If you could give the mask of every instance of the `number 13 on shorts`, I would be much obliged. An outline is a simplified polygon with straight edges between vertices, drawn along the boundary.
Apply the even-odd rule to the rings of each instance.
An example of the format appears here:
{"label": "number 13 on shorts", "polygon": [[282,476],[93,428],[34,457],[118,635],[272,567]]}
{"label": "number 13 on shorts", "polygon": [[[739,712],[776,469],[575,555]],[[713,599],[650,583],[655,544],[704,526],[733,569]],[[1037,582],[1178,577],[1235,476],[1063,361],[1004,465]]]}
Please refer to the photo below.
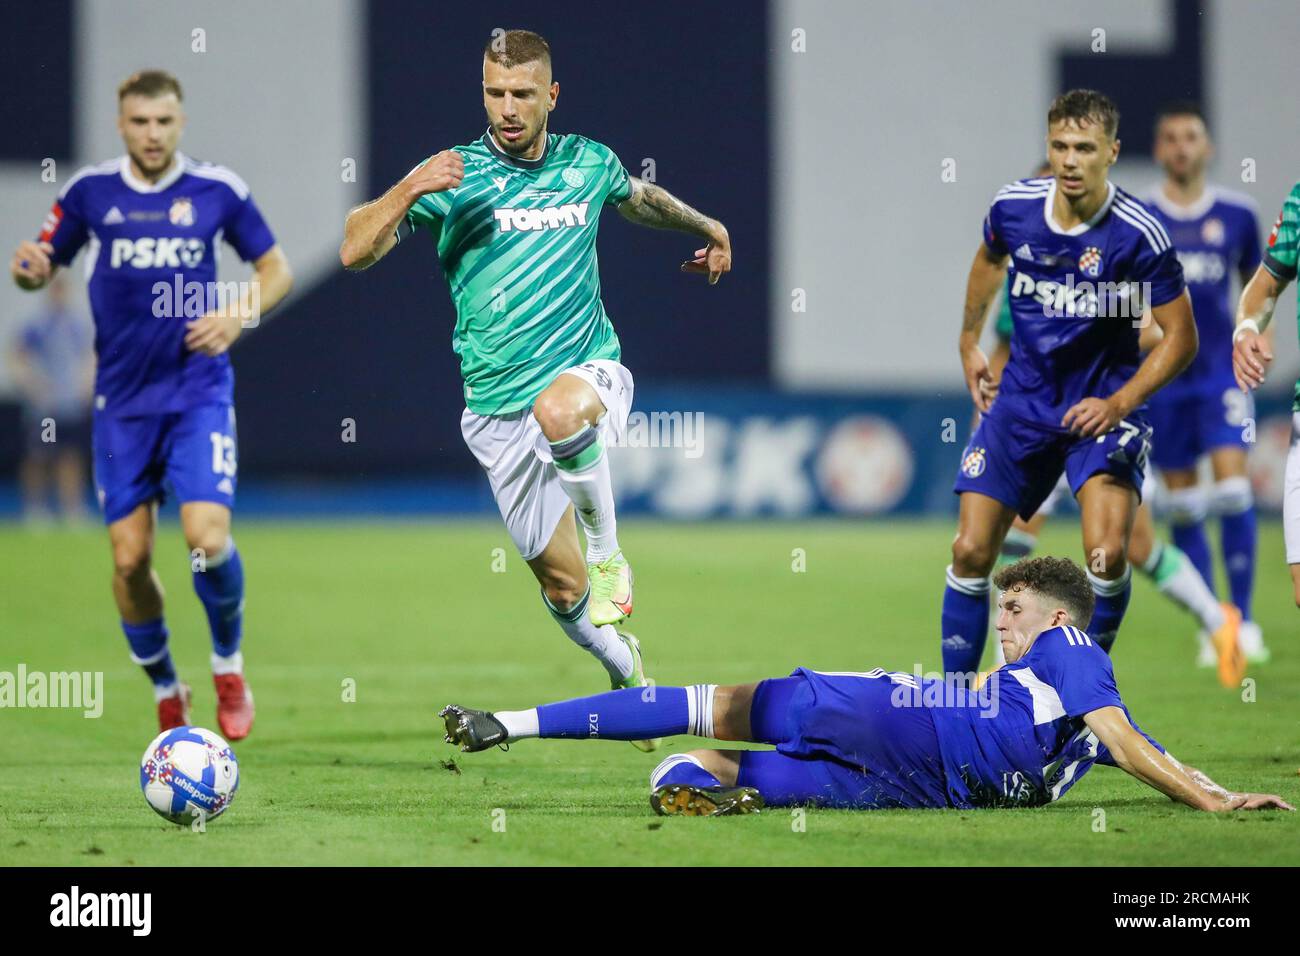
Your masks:
{"label": "number 13 on shorts", "polygon": [[214,431],[209,435],[212,449],[212,471],[217,474],[232,478],[237,474],[236,441],[233,435]]}

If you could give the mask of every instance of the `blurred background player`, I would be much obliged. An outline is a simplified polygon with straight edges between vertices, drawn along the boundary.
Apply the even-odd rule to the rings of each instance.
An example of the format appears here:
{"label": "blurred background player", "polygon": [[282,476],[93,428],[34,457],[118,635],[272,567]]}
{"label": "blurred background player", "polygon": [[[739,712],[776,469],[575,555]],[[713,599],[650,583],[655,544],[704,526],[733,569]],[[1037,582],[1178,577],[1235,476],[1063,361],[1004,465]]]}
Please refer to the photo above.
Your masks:
{"label": "blurred background player", "polygon": [[44,306],[19,328],[10,356],[21,398],[24,451],[19,470],[25,520],[40,524],[52,515],[51,502],[57,502],[58,515],[65,521],[79,523],[87,520],[86,495],[87,490],[86,453],[89,443],[90,406],[94,372],[93,334],[82,313],[73,307],[65,278],[60,275],[48,284]]}
{"label": "blurred background player", "polygon": [[[600,298],[596,240],[600,211],[611,204],[630,222],[689,233],[707,242],[682,269],[707,275],[712,285],[731,267],[728,230],[653,184],[631,178],[610,148],[580,135],[548,133],[548,117],[558,98],[548,42],[533,32],[511,29],[488,42],[483,56],[483,94],[489,129],[473,143],[435,154],[379,198],[350,212],[339,257],[348,269],[366,269],[417,228],[433,235],[458,315],[453,341],[465,382],[464,439],[485,471],[513,542],[538,579],[547,609],[569,638],[600,660],[615,687],[642,686],[645,681],[637,639],[614,628],[633,611],[632,573],[617,541],[613,489],[605,444],[624,435],[633,394],[633,378],[621,361],[621,347]],[[573,518],[575,507],[586,538],[585,562]]]}
{"label": "blurred background player", "polygon": [[[1265,334],[1279,295],[1296,275],[1298,255],[1300,251],[1300,183],[1296,183],[1287,197],[1271,231],[1261,264],[1243,291],[1238,305],[1236,327],[1233,337],[1233,368],[1235,379],[1243,390],[1248,392],[1264,384],[1268,366],[1275,356]],[[1296,606],[1300,609],[1300,379],[1294,390],[1291,442],[1286,464],[1283,507],[1284,540]]]}
{"label": "blurred background player", "polygon": [[[167,484],[180,502],[181,528],[192,555],[192,583],[209,620],[218,722],[224,736],[235,741],[248,735],[254,717],[252,696],[244,679],[241,648],[244,583],[242,562],[230,533],[237,463],[232,367],[226,352],[242,332],[243,322],[262,316],[283,299],[292,284],[288,264],[243,181],[227,168],[189,159],[176,149],[185,124],[180,83],[163,71],[142,71],[120,85],[118,125],[127,154],[78,171],[62,188],[37,241],[22,241],[10,262],[12,278],[24,290],[40,289],[89,242],[93,242],[87,285],[96,329],[97,367],[93,427],[95,486],[108,528],[114,566],[113,592],[131,653],[153,682],[161,730],[189,724],[190,687],[179,680],[169,651],[161,582],[151,566],[158,507]],[[217,302],[217,243],[223,240],[255,268],[237,302]],[[194,282],[202,295],[191,299]]]}
{"label": "blurred background player", "polygon": [[[970,268],[960,344],[965,380],[982,419],[965,451],[954,489],[960,495],[959,528],[953,543],[941,618],[944,671],[973,675],[982,655],[988,620],[988,577],[1014,517],[1031,518],[1064,472],[1081,507],[1084,548],[1097,601],[1090,631],[1106,651],[1113,644],[1129,599],[1131,571],[1125,555],[1145,473],[1150,428],[1143,415],[1145,400],[1189,363],[1196,350],[1195,326],[1178,263],[1165,231],[1140,202],[1107,180],[1118,153],[1118,111],[1110,100],[1096,91],[1076,90],[1057,97],[1048,113],[1047,151],[1054,178],[1020,180],[998,191],[984,223],[984,240]],[[1013,273],[1009,286],[1015,328],[1011,357],[1001,381],[995,383],[978,340],[989,307],[1010,262]],[[1125,283],[1141,284],[1154,321],[1166,334],[1141,361],[1131,303],[1120,296]]]}
{"label": "blurred background player", "polygon": [[699,750],[666,758],[651,775],[651,805],[661,815],[713,816],[753,812],[765,806],[805,805],[862,809],[1041,806],[1059,799],[1095,764],[1116,766],[1174,800],[1203,811],[1294,809],[1275,794],[1230,793],[1193,767],[1184,766],[1135,724],[1120,696],[1109,656],[1075,623],[1090,618],[1095,595],[1083,570],[1065,558],[1039,557],[1015,563],[996,574],[1000,594],[997,629],[1007,663],[980,693],[956,693],[940,679],[878,669],[866,672],[822,672],[800,667],[789,677],[731,686],[658,687],[653,700],[628,690],[544,705],[526,710],[487,712],[451,705],[443,709],[447,741],[471,752],[523,739],[627,739],[646,734],[681,734],[775,745],[776,750]]}
{"label": "blurred background player", "polygon": [[[1232,601],[1242,618],[1238,640],[1247,659],[1260,663],[1269,657],[1259,627],[1252,618],[1257,526],[1251,483],[1247,471],[1247,429],[1255,417],[1252,397],[1235,386],[1231,363],[1232,306],[1229,298],[1234,274],[1244,286],[1260,263],[1259,228],[1253,199],[1206,182],[1206,170],[1214,151],[1202,111],[1192,102],[1177,102],[1162,108],[1156,120],[1153,157],[1166,173],[1163,182],[1151,190],[1147,200],[1174,242],[1192,300],[1200,347],[1191,365],[1152,398],[1149,416],[1155,435],[1151,458],[1166,484],[1174,541],[1195,565],[1212,592],[1216,581],[1204,526],[1208,514],[1219,516],[1222,557]],[[1208,455],[1214,481],[1208,492],[1200,483],[1196,467]],[[1202,634],[1202,662],[1209,658]]]}

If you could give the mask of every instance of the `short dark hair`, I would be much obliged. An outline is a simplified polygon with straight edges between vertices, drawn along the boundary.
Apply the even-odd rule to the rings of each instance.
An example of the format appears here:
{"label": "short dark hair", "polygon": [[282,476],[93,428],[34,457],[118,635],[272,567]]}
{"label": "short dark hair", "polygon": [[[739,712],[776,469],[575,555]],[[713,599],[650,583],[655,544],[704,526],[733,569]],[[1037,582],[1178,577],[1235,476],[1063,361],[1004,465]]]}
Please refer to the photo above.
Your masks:
{"label": "short dark hair", "polygon": [[1095,597],[1085,572],[1069,558],[1042,556],[1023,558],[1003,568],[993,576],[993,585],[1001,591],[1024,590],[1032,591],[1052,601],[1058,601],[1070,615],[1072,623],[1081,628],[1086,628],[1091,619],[1095,604]]}
{"label": "short dark hair", "polygon": [[1155,124],[1156,128],[1166,118],[1177,116],[1192,116],[1199,119],[1208,129],[1208,125],[1203,109],[1196,101],[1188,99],[1169,101],[1160,107],[1156,115]]}
{"label": "short dark hair", "polygon": [[1099,91],[1088,89],[1075,89],[1059,95],[1051,104],[1048,114],[1048,126],[1071,119],[1080,125],[1087,123],[1099,123],[1109,138],[1114,139],[1117,134],[1120,115],[1118,109],[1111,99]]}
{"label": "short dark hair", "polygon": [[485,46],[484,51],[485,58],[507,68],[532,62],[543,62],[549,67],[551,63],[550,48],[548,42],[539,34],[525,30],[512,29],[503,31],[495,30]]}
{"label": "short dark hair", "polygon": [[183,100],[181,85],[176,77],[167,71],[152,69],[135,72],[121,83],[118,90],[119,105],[128,95],[140,95],[148,97],[156,97],[174,93],[178,100]]}

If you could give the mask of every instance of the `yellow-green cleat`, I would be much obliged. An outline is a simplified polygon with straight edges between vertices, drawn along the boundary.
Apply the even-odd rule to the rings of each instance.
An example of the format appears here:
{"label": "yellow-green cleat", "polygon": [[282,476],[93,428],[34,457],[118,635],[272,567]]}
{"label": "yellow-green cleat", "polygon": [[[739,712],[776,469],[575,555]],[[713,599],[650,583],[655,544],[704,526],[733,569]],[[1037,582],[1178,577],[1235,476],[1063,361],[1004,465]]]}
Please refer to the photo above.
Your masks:
{"label": "yellow-green cleat", "polygon": [[[621,681],[612,681],[612,690],[652,687],[652,682],[645,677],[642,657],[639,642],[636,637],[629,633],[618,631],[618,636],[627,646],[631,653],[633,661],[633,670],[630,676]],[[646,753],[657,750],[661,742],[661,737],[647,740],[631,741],[632,745]]]}
{"label": "yellow-green cleat", "polygon": [[599,627],[608,624],[618,624],[631,615],[633,609],[632,570],[620,551],[603,562],[587,564],[591,589],[588,612],[592,623]]}

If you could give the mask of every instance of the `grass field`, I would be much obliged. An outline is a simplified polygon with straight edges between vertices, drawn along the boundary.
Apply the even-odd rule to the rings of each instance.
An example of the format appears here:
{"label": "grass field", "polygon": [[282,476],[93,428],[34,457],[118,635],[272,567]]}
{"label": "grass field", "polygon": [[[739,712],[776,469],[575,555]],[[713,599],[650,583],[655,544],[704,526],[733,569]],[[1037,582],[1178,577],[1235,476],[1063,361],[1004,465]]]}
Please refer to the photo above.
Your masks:
{"label": "grass field", "polygon": [[[259,714],[253,736],[236,746],[243,782],[231,810],[201,835],[166,824],[148,809],[138,789],[138,760],[155,731],[152,697],[146,680],[129,661],[108,594],[108,551],[100,529],[32,535],[12,526],[0,528],[0,671],[104,671],[106,703],[98,720],[71,710],[0,710],[0,863],[11,865],[343,864],[941,864],[1300,864],[1300,814],[1207,815],[1176,806],[1115,769],[1096,768],[1056,806],[1019,811],[808,811],[801,832],[788,809],[720,820],[656,819],[647,806],[647,773],[660,758],[616,742],[522,742],[509,751],[460,756],[442,742],[436,710],[448,701],[503,710],[607,688],[600,666],[568,642],[542,611],[531,576],[496,523],[404,524],[244,524],[237,531],[249,578],[245,651]],[[651,674],[662,684],[735,682],[788,673],[796,664],[835,670],[938,668],[937,616],[950,523],[679,525],[628,522],[620,530],[639,580],[634,630],[643,641]],[[1141,580],[1115,652],[1119,687],[1137,720],[1172,751],[1231,787],[1277,792],[1300,804],[1300,614],[1292,605],[1277,525],[1263,528],[1257,611],[1275,660],[1258,669],[1254,703],[1218,686],[1212,673],[1193,670],[1192,624]],[[164,527],[156,557],[168,594],[172,647],[182,674],[195,687],[195,723],[215,728],[205,620],[192,593],[183,545],[174,524]],[[1045,550],[1077,553],[1077,526],[1064,519],[1048,529]],[[795,548],[806,553],[806,573],[791,572]],[[505,572],[493,572],[494,548],[505,548]],[[342,700],[348,678],[355,680],[355,702]],[[666,747],[685,750],[699,743],[680,737]]]}

